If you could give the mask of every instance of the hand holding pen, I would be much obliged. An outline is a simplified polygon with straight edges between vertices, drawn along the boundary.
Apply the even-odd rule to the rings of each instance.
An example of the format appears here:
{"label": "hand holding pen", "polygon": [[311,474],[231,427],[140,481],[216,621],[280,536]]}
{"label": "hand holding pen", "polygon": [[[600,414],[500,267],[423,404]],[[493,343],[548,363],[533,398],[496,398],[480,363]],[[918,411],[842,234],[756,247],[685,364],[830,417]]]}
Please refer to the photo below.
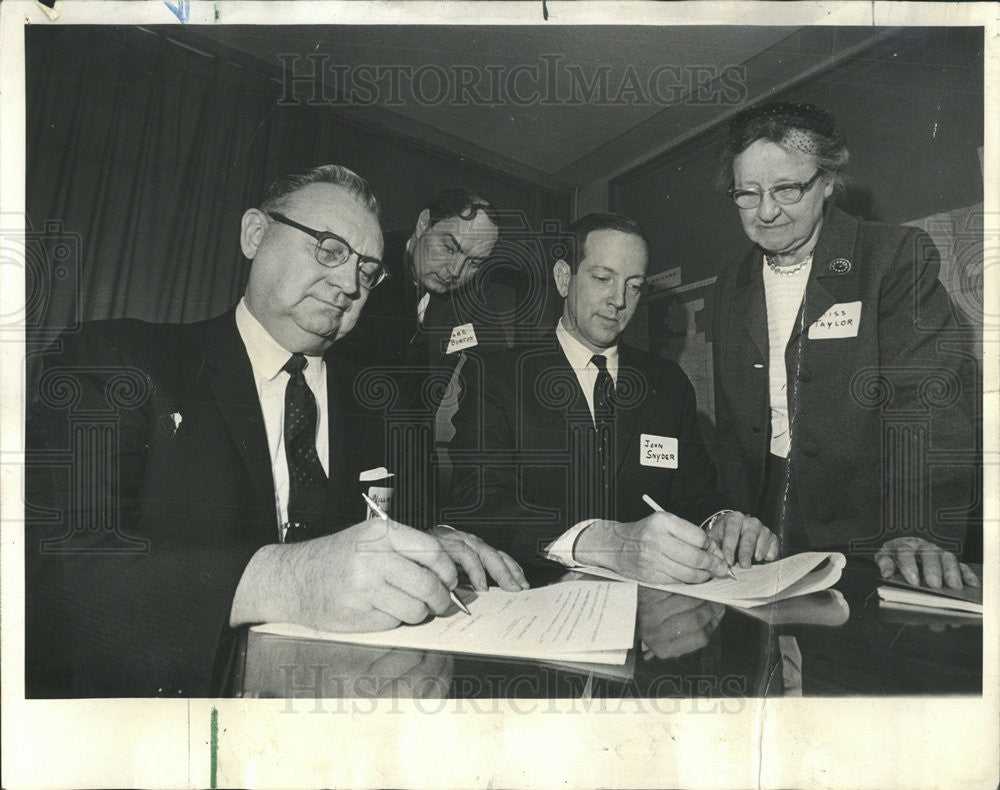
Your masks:
{"label": "hand holding pen", "polygon": [[[390,516],[373,500],[366,494],[362,492],[362,496],[368,506],[375,515],[384,521],[388,521]],[[471,615],[470,611],[457,595],[453,589],[450,589],[449,595],[453,603],[463,612],[467,615]]]}
{"label": "hand holding pen", "polygon": [[[703,532],[708,544],[707,547],[699,544],[698,548],[703,548],[714,555],[725,564],[728,576],[733,579],[737,578],[732,569],[731,563],[727,562],[721,550],[718,546],[707,534]],[[642,499],[654,512],[665,513],[666,511],[648,495],[643,494]]]}

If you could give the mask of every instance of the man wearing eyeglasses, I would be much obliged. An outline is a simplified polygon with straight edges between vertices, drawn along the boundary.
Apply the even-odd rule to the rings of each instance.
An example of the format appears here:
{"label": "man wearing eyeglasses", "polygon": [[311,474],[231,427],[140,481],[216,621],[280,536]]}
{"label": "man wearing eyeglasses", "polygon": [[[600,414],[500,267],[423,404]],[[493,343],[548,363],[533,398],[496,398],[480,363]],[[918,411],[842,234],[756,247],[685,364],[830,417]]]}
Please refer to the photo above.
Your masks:
{"label": "man wearing eyeglasses", "polygon": [[[260,206],[245,211],[239,232],[243,254],[252,261],[245,294],[235,309],[208,321],[183,326],[129,321],[101,321],[63,339],[63,349],[47,361],[28,419],[29,447],[37,450],[74,447],[72,470],[38,469],[27,481],[28,500],[61,517],[30,522],[27,533],[27,685],[29,696],[202,696],[224,692],[237,627],[264,621],[288,621],[327,630],[362,631],[383,629],[448,611],[460,566],[476,586],[485,586],[487,573],[507,590],[521,590],[525,580],[516,562],[464,532],[437,537],[388,520],[367,519],[358,478],[384,464],[383,415],[359,402],[355,394],[356,370],[326,353],[354,327],[370,292],[385,279],[378,203],[365,181],[346,168],[330,165],[274,181]],[[108,432],[108,442],[89,452],[80,445],[96,428]],[[96,465],[107,472],[82,490],[72,484]],[[68,673],[70,686],[56,686],[57,672]]]}
{"label": "man wearing eyeglasses", "polygon": [[496,281],[484,267],[499,238],[500,218],[491,202],[479,193],[458,187],[440,191],[419,214],[412,231],[386,234],[384,259],[389,278],[373,295],[357,330],[337,352],[350,358],[384,382],[392,382],[393,392],[389,408],[395,415],[408,414],[407,423],[398,425],[399,455],[405,456],[408,470],[397,493],[399,506],[411,524],[432,525],[438,488],[447,485],[448,463],[438,463],[436,475],[432,471],[434,457],[443,460],[454,431],[451,421],[464,386],[463,371],[469,357],[511,346],[511,332],[499,322],[499,303],[514,304],[514,286]]}
{"label": "man wearing eyeglasses", "polygon": [[360,329],[361,361],[367,365],[406,367],[426,374],[444,367],[451,370],[464,349],[506,344],[503,331],[496,321],[496,311],[487,294],[477,294],[472,287],[499,238],[500,220],[492,204],[483,196],[465,189],[453,188],[442,191],[421,211],[411,233],[387,234],[384,260],[392,278],[374,297]]}

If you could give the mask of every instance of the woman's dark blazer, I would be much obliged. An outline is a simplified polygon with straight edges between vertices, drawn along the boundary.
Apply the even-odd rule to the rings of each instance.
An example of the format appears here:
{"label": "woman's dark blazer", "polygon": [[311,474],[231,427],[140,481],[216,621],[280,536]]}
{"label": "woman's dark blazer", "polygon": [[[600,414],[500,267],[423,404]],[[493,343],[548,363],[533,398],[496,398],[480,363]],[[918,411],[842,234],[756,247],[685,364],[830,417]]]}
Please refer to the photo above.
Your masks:
{"label": "woman's dark blazer", "polygon": [[[865,553],[898,536],[918,536],[960,552],[979,496],[978,473],[981,415],[978,367],[970,349],[970,329],[961,327],[949,296],[938,278],[939,254],[929,236],[916,229],[858,220],[835,208],[827,207],[800,312],[785,352],[792,436],[789,463],[792,495],[810,544],[815,547],[839,546]],[[718,280],[713,323],[716,423],[721,489],[737,509],[754,512],[760,507],[770,438],[767,323],[760,248],[755,248]],[[859,322],[854,336],[826,339],[809,336],[812,325],[832,307],[860,302]]]}

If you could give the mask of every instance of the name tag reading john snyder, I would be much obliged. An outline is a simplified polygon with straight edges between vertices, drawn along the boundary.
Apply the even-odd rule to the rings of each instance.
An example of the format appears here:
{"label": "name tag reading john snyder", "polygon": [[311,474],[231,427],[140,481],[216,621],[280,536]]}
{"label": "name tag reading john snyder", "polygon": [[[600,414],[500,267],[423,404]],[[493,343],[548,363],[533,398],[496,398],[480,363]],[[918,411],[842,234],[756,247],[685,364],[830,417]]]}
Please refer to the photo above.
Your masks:
{"label": "name tag reading john snyder", "polygon": [[809,328],[808,337],[812,340],[857,337],[858,331],[862,301],[857,301],[846,303],[839,303],[834,305],[815,321]]}
{"label": "name tag reading john snyder", "polygon": [[673,469],[678,469],[678,438],[647,434],[642,433],[640,437],[640,465]]}
{"label": "name tag reading john snyder", "polygon": [[472,322],[454,327],[453,329],[446,352],[448,354],[454,353],[478,345],[474,328]]}

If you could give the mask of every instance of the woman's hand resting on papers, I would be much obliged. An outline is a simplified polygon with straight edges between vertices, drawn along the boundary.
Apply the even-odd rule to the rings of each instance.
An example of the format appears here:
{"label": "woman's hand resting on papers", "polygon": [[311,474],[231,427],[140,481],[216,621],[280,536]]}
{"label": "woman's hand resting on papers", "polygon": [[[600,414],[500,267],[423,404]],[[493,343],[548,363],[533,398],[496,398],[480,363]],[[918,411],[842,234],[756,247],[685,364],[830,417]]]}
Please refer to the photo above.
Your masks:
{"label": "woman's hand resting on papers", "polygon": [[779,551],[779,542],[776,536],[756,518],[736,511],[732,511],[720,516],[711,527],[708,535],[720,547],[728,565],[733,566],[738,561],[740,568],[749,568],[753,562],[768,562],[777,559]]}
{"label": "woman's hand resting on papers", "polygon": [[487,574],[505,590],[514,592],[529,588],[521,566],[505,552],[495,549],[477,536],[441,524],[431,528],[431,533],[439,542],[451,558],[467,575],[475,590],[486,590],[488,586]]}
{"label": "woman's hand resting on papers", "polygon": [[875,555],[875,560],[879,567],[883,579],[893,575],[898,569],[909,584],[918,585],[922,583],[920,569],[921,565],[923,570],[923,583],[932,588],[941,588],[943,581],[946,586],[953,589],[963,589],[963,584],[974,587],[982,586],[975,573],[964,563],[960,563],[954,555],[923,539],[914,537],[901,537],[887,541]]}

